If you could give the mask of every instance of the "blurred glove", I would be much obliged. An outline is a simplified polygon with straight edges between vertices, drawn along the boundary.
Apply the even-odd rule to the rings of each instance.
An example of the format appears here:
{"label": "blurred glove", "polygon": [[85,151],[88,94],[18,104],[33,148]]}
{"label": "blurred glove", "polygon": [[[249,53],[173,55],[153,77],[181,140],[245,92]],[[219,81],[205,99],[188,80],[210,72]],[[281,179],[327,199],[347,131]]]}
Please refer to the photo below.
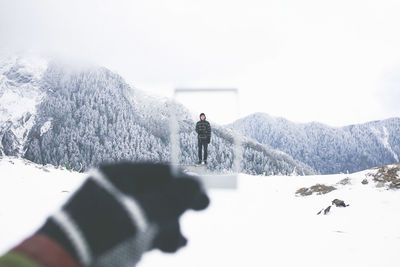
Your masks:
{"label": "blurred glove", "polygon": [[206,141],[207,141],[207,145],[208,144],[210,143],[210,139],[212,138],[208,137]]}
{"label": "blurred glove", "polygon": [[[113,266],[134,266],[140,259],[143,253],[154,248],[167,252],[174,252],[181,247],[186,245],[187,241],[180,231],[179,218],[187,209],[200,210],[205,209],[209,203],[209,199],[196,179],[183,173],[173,175],[169,165],[151,164],[118,163],[118,164],[104,165],[90,175],[88,179],[57,213],[50,217],[39,231],[16,248],[12,252],[22,253],[29,258],[35,259],[44,266],[68,267],[73,266],[94,266],[98,267]],[[56,259],[49,259],[53,255]]]}

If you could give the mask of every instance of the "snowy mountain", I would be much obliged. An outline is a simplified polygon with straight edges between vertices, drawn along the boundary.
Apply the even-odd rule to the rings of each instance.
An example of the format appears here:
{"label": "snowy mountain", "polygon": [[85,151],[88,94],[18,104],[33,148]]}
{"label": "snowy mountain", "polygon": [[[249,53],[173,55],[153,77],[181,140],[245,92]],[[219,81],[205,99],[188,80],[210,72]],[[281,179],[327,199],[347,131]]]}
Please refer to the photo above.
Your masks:
{"label": "snowy mountain", "polygon": [[[19,156],[41,164],[63,165],[67,164],[76,170],[85,170],[107,161],[126,160],[164,162],[170,160],[169,127],[169,115],[172,104],[178,113],[181,153],[180,164],[191,164],[197,161],[197,136],[194,130],[194,123],[185,107],[165,99],[156,99],[128,85],[122,77],[105,68],[96,66],[77,66],[56,61],[47,61],[41,58],[14,57],[2,60],[0,70],[0,104],[1,110],[0,137],[0,154]],[[308,166],[295,160],[284,153],[269,148],[242,136],[244,144],[243,172],[254,174],[291,174],[295,172],[302,174],[311,174],[315,171]],[[231,130],[221,126],[213,125],[213,138],[209,149],[210,155],[208,168],[212,171],[228,171],[232,168],[233,156],[233,134]]]}
{"label": "snowy mountain", "polygon": [[[263,176],[239,175],[239,187],[235,190],[213,190],[209,192],[211,204],[204,212],[186,212],[181,219],[181,229],[189,241],[187,246],[174,254],[166,254],[156,250],[146,253],[137,266],[256,266],[297,266],[301,267],[338,266],[398,266],[398,249],[400,245],[400,195],[398,189],[389,189],[395,180],[400,181],[400,165],[368,170],[353,174],[319,175],[302,177],[282,176]],[[50,165],[44,166],[13,157],[0,157],[0,254],[2,254],[39,228],[49,214],[56,210],[86,178],[86,174],[71,172]],[[317,185],[335,188],[329,192],[316,192],[303,196],[295,193],[304,188],[312,188]],[[336,199],[343,200],[348,207],[337,207],[331,203]],[[325,215],[316,213],[330,206],[329,212]]]}
{"label": "snowy mountain", "polygon": [[344,172],[355,172],[377,166],[399,162],[400,152],[400,118],[394,118],[362,124],[343,127],[330,127],[324,124],[316,123],[297,124],[282,118],[277,118],[261,113],[256,113],[241,119],[229,126],[237,130],[246,136],[255,140],[272,148],[280,150],[290,155],[295,159],[304,163],[312,167],[319,172],[324,174]]}
{"label": "snowy mountain", "polygon": [[37,110],[37,106],[45,95],[41,88],[41,79],[47,67],[47,62],[43,59],[32,57],[6,57],[0,59],[0,138],[1,142],[0,147],[0,152],[3,151],[8,155],[24,155],[23,147],[29,133],[35,122]]}

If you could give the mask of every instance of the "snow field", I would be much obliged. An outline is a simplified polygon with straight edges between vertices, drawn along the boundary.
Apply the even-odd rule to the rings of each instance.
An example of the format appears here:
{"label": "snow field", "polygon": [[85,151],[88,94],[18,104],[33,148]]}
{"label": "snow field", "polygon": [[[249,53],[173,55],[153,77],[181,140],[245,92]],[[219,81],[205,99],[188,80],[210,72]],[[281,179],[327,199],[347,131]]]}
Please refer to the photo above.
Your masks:
{"label": "snow field", "polygon": [[[341,175],[294,177],[268,177],[241,175],[239,189],[235,191],[215,191],[210,193],[212,202],[208,210],[201,213],[188,213],[183,216],[182,227],[189,240],[188,246],[174,255],[169,255],[156,251],[147,253],[139,266],[293,266],[398,266],[397,252],[400,245],[400,192],[374,188],[374,184],[362,185],[361,182],[367,172],[361,172],[350,175]],[[320,183],[332,185],[347,177],[351,179],[352,185],[338,186],[339,189],[325,195],[314,195],[306,197],[295,197],[296,189]],[[332,207],[329,215],[316,215],[318,211],[330,205],[335,198],[343,200],[351,206],[344,208]]]}
{"label": "snow field", "polygon": [[[288,177],[284,176],[260,176],[240,175],[238,190],[213,190],[209,192],[212,202],[207,210],[200,212],[189,211],[182,216],[182,230],[189,240],[188,246],[182,249],[177,254],[166,254],[155,250],[145,254],[138,266],[332,266],[398,266],[397,252],[400,245],[400,191],[376,188],[370,177],[368,186],[360,183],[372,170],[351,174]],[[84,180],[86,175],[55,168],[51,166],[42,166],[20,159],[4,157],[0,159],[0,254],[5,252],[37,229],[49,214],[58,208]],[[339,189],[327,194],[302,197],[294,195],[297,189],[317,184],[334,185]],[[351,206],[344,208],[332,207],[329,215],[316,215],[318,211],[327,207],[336,198],[343,200]],[[343,185],[336,183],[348,177],[351,184]]]}
{"label": "snow field", "polygon": [[13,246],[37,230],[44,222],[47,217],[51,212],[56,211],[74,190],[83,182],[85,175],[78,173],[72,173],[64,169],[57,169],[52,166],[42,166],[25,160],[7,157],[0,157],[0,254],[4,253]]}

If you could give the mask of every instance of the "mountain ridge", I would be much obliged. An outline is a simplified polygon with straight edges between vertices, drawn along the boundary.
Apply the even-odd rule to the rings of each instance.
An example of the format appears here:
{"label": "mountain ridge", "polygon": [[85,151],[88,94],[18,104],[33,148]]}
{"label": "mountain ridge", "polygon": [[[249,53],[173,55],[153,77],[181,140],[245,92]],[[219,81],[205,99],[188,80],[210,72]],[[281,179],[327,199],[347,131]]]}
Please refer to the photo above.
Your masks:
{"label": "mountain ridge", "polygon": [[[127,84],[121,76],[103,67],[93,66],[78,69],[55,61],[49,61],[45,70],[35,82],[36,88],[41,96],[34,110],[25,112],[16,120],[5,120],[0,125],[0,153],[12,156],[20,156],[40,164],[63,165],[68,162],[75,169],[82,167],[83,171],[96,166],[102,162],[122,160],[169,162],[169,112],[172,104],[178,112],[179,129],[181,152],[180,164],[197,162],[197,138],[194,129],[195,122],[191,120],[190,115],[186,108],[170,101],[160,101],[145,94]],[[242,171],[251,174],[292,174],[295,170],[300,174],[314,174],[313,169],[283,153],[272,150],[243,137],[244,145],[243,153],[244,157]],[[225,172],[231,170],[233,162],[232,132],[222,126],[214,125],[212,142],[210,148],[209,168],[214,171]],[[4,75],[20,61],[17,57],[11,65],[0,67],[1,100],[5,93],[12,89],[8,85],[18,78],[24,76],[17,69],[14,76]],[[32,125],[24,131],[23,138],[15,133],[26,126],[23,116],[31,119]],[[32,79],[24,79],[23,83],[28,85],[32,83]],[[21,126],[16,122],[22,119]],[[29,77],[29,70],[24,77]]]}
{"label": "mountain ridge", "polygon": [[323,174],[329,174],[343,172],[354,172],[378,166],[394,163],[398,163],[400,154],[400,138],[399,134],[400,126],[400,118],[389,118],[384,120],[367,122],[362,124],[355,124],[339,127],[332,127],[318,122],[304,123],[295,123],[283,118],[279,118],[273,117],[265,113],[255,113],[238,120],[227,126],[237,130],[242,134],[274,149],[281,150],[290,155],[294,158],[312,167]]}

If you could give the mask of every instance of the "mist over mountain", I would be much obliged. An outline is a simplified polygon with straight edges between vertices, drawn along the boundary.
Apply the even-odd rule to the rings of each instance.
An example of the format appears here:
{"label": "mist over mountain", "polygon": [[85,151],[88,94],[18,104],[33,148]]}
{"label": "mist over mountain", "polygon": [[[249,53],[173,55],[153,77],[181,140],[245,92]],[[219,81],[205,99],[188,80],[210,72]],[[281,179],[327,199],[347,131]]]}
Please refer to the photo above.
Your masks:
{"label": "mist over mountain", "polygon": [[280,150],[290,155],[295,159],[304,163],[310,166],[319,172],[325,174],[329,174],[343,172],[354,172],[370,168],[399,162],[400,152],[400,118],[395,118],[342,127],[332,127],[322,124],[316,122],[301,124],[294,123],[282,118],[273,117],[263,113],[256,113],[241,119],[228,126],[237,130],[242,134],[274,149]]}
{"label": "mist over mountain", "polygon": [[[192,164],[197,161],[197,135],[194,130],[195,123],[186,108],[181,105],[168,100],[151,97],[127,84],[122,77],[103,67],[93,66],[78,67],[57,61],[48,61],[41,58],[9,57],[0,61],[0,153],[4,155],[20,156],[37,163],[59,165],[69,164],[72,168],[86,170],[103,162],[124,160],[166,162],[170,161],[170,151],[169,116],[172,104],[178,115],[180,146],[180,164]],[[315,170],[283,153],[269,148],[245,137],[240,137],[243,143],[243,154],[242,171],[251,174],[312,174]],[[232,169],[234,151],[232,130],[216,125],[212,125],[212,139],[209,149],[209,161],[208,168],[213,171],[227,172]]]}

